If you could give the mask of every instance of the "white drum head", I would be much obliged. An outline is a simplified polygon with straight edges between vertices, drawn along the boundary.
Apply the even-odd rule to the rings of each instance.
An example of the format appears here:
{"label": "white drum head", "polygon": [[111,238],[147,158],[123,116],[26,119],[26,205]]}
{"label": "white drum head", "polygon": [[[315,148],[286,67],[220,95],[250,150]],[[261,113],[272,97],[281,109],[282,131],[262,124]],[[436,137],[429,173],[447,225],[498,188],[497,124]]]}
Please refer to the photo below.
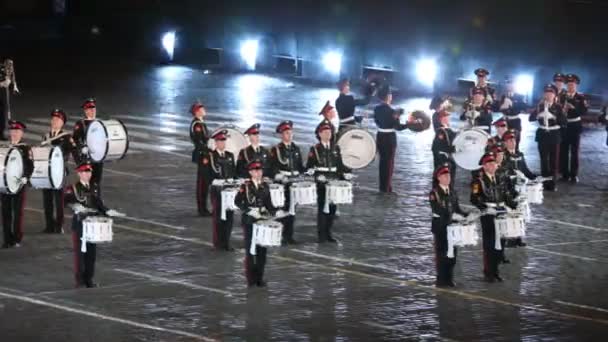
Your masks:
{"label": "white drum head", "polygon": [[93,161],[102,161],[107,153],[108,147],[108,134],[102,122],[98,120],[91,123],[88,127],[86,134],[86,141],[90,156]]}
{"label": "white drum head", "polygon": [[[226,126],[222,126],[213,131],[212,136],[218,131],[223,130],[227,130],[228,136],[226,142],[226,150],[230,152],[234,155],[235,163],[238,158],[238,155],[241,149],[245,148],[249,145],[248,141],[244,134],[243,134],[234,127]],[[209,139],[208,146],[211,150],[215,150],[215,142],[213,139]]]}
{"label": "white drum head", "polygon": [[348,128],[339,135],[337,143],[340,148],[343,164],[347,167],[353,169],[358,169],[366,167],[374,160],[376,153],[376,142],[372,135],[366,130],[359,128]]}
{"label": "white drum head", "polygon": [[5,173],[4,175],[7,186],[9,193],[15,193],[19,191],[22,186],[21,179],[23,177],[24,171],[23,157],[18,149],[12,148],[9,153],[5,160]]}
{"label": "white drum head", "polygon": [[453,144],[455,148],[455,152],[453,154],[454,161],[462,168],[468,170],[475,170],[480,168],[479,161],[484,154],[486,149],[488,140],[490,137],[485,131],[473,128],[462,131],[455,137]]}
{"label": "white drum head", "polygon": [[49,160],[49,170],[51,182],[54,189],[62,189],[63,185],[65,173],[64,168],[64,161],[62,149],[57,146],[52,148]]}

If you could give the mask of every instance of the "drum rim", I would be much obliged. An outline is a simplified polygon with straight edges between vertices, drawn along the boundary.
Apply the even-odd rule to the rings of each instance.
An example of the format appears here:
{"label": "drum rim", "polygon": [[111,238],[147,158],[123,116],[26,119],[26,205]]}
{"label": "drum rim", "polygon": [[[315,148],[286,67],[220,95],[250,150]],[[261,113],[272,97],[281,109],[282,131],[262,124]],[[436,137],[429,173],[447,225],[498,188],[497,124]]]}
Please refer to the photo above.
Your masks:
{"label": "drum rim", "polygon": [[[63,157],[63,152],[60,148],[59,146],[52,146],[49,151],[49,154],[48,158],[49,162],[47,167],[48,167],[49,180],[53,189],[57,190],[61,188],[62,188],[63,184],[65,180],[65,172],[62,172],[63,175],[60,184],[58,184],[59,186],[56,185],[53,179],[52,175],[52,171],[51,169],[52,165],[50,162],[52,156],[54,151],[57,149],[62,153],[62,160],[64,160]],[[65,163],[63,166],[64,170],[65,168]]]}
{"label": "drum rim", "polygon": [[[353,126],[345,129],[337,135],[336,144],[338,146],[340,146],[339,142],[342,137],[347,133],[355,130],[363,132],[369,136],[374,145],[374,151],[372,159],[365,165],[360,167],[354,167],[347,165],[346,166],[350,168],[355,170],[364,168],[368,166],[375,161],[378,153],[377,144],[376,140],[373,135],[369,130],[362,128],[358,126]],[[342,161],[344,164],[344,158],[345,157],[341,156]],[[341,151],[343,149],[340,147]]]}
{"label": "drum rim", "polygon": [[[17,150],[17,151],[21,156],[21,152],[15,147],[10,147],[5,157],[4,162],[4,168],[5,172],[3,172],[3,180],[5,185],[5,189],[6,189],[8,194],[15,194],[21,190],[23,186],[21,183],[15,191],[11,191],[10,187],[7,180],[7,172],[6,172],[8,164],[9,158],[13,150]],[[22,157],[22,163],[23,161],[23,155]]]}
{"label": "drum rim", "polygon": [[[456,147],[456,143],[461,140],[464,139],[463,133],[471,131],[479,133],[482,133],[483,135],[486,139],[490,139],[491,137],[487,132],[480,129],[472,128],[469,128],[462,130],[457,134],[452,143],[453,146]],[[454,152],[453,154],[452,152],[452,158],[457,165],[466,170],[470,170],[471,171],[480,169],[481,167],[480,165],[476,165],[476,167],[472,168],[466,168],[460,163],[457,162],[455,157],[454,157],[457,153],[458,152]],[[483,153],[478,157],[481,158],[483,154]]]}

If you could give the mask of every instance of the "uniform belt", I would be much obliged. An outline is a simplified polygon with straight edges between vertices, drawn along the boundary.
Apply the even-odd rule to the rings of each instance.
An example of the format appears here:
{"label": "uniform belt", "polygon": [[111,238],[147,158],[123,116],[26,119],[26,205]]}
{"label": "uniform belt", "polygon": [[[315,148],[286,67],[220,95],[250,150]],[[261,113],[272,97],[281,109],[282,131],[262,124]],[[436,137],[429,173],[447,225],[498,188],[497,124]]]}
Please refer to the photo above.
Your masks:
{"label": "uniform belt", "polygon": [[390,129],[378,128],[377,131],[383,133],[394,133],[395,131],[395,129],[391,128]]}
{"label": "uniform belt", "polygon": [[325,172],[336,172],[337,170],[337,168],[335,167],[329,167],[331,168],[325,167],[318,167],[314,169],[316,170],[314,171]]}
{"label": "uniform belt", "polygon": [[514,116],[508,115],[506,115],[506,119],[509,120],[511,120],[520,119],[519,114],[515,115],[512,115]]}
{"label": "uniform belt", "polygon": [[539,129],[542,129],[546,131],[557,130],[561,128],[561,127],[557,125],[552,125],[554,126],[545,127],[547,126],[539,126]]}
{"label": "uniform belt", "polygon": [[348,123],[354,121],[355,121],[355,117],[353,116],[348,116],[350,117],[342,118],[341,117],[340,122],[344,124],[344,123]]}
{"label": "uniform belt", "polygon": [[279,173],[283,175],[290,176],[298,176],[299,174],[299,172],[297,171],[290,171],[280,170]]}
{"label": "uniform belt", "polygon": [[581,121],[581,117],[579,115],[579,117],[568,119],[567,120],[568,123],[571,123]]}
{"label": "uniform belt", "polygon": [[432,216],[434,218],[440,218],[441,216],[437,214],[433,213]]}

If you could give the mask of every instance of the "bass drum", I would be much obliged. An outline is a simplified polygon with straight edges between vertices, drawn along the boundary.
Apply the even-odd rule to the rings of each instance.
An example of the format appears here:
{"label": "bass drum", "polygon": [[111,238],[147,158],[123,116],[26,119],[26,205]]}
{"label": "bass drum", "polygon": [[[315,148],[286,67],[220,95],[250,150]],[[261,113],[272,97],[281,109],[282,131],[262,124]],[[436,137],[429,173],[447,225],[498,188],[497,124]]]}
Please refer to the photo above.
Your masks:
{"label": "bass drum", "polygon": [[86,134],[86,141],[90,157],[94,162],[98,162],[122,159],[126,155],[129,145],[128,135],[125,125],[119,120],[96,120],[88,126]]}
{"label": "bass drum", "polygon": [[17,148],[3,147],[0,150],[0,193],[11,194],[15,194],[22,188],[23,184],[21,180],[24,175],[24,157]]}
{"label": "bass drum", "polygon": [[470,129],[466,129],[460,132],[453,141],[453,145],[456,151],[452,155],[456,164],[466,170],[476,170],[480,168],[479,161],[484,154],[490,137],[488,133],[481,129],[477,128],[472,128]]}
{"label": "bass drum", "polygon": [[[237,161],[240,150],[248,146],[249,144],[247,138],[235,127],[231,125],[227,125],[225,126],[221,126],[212,132],[211,137],[217,132],[221,130],[225,130],[229,133],[226,141],[226,150],[232,153],[234,156],[235,163]],[[213,139],[209,139],[208,146],[210,150],[215,150],[215,142]]]}
{"label": "bass drum", "polygon": [[64,158],[62,150],[59,146],[48,146],[46,147],[32,147],[32,151],[34,168],[30,181],[32,186],[37,189],[61,189],[63,186],[65,173]]}
{"label": "bass drum", "polygon": [[376,153],[376,142],[374,138],[367,130],[355,127],[344,129],[339,135],[337,142],[341,152],[343,164],[347,167],[353,169],[360,169],[366,167],[375,159]]}

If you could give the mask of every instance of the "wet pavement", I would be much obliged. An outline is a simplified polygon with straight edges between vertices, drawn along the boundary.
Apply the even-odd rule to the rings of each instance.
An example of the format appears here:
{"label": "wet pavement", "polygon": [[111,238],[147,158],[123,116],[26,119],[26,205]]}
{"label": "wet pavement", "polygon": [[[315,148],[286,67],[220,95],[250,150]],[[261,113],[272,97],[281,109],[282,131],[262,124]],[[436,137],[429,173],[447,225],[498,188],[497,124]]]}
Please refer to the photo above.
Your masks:
{"label": "wet pavement", "polygon": [[[114,220],[115,241],[98,248],[97,289],[73,289],[71,236],[39,234],[43,227],[41,192],[28,188],[24,242],[21,248],[0,251],[0,341],[419,341],[473,341],[556,340],[599,341],[608,330],[608,298],[602,290],[608,285],[608,229],[604,207],[607,197],[605,130],[588,128],[583,135],[581,184],[560,184],[558,193],[546,193],[544,205],[533,207],[534,218],[528,229],[528,247],[507,250],[512,263],[501,267],[505,282],[492,284],[482,283],[480,246],[459,251],[455,289],[434,289],[434,265],[428,196],[432,170],[431,131],[400,133],[393,185],[398,195],[377,194],[377,161],[359,172],[354,205],[340,207],[341,215],[334,228],[339,245],[316,245],[315,209],[303,207],[298,210],[295,233],[300,245],[272,250],[267,269],[268,288],[247,289],[243,269],[243,252],[223,253],[211,249],[211,219],[196,216],[194,190],[196,166],[190,162],[190,145],[188,137],[189,105],[198,97],[207,104],[210,128],[229,122],[243,128],[260,121],[265,144],[279,141],[272,133],[279,120],[290,119],[295,122],[295,140],[306,150],[314,141],[313,130],[319,120],[317,113],[327,99],[335,100],[335,89],[312,87],[288,80],[252,74],[204,74],[199,70],[178,66],[122,68],[108,70],[80,68],[75,78],[57,78],[62,70],[47,71],[45,78],[58,80],[53,88],[32,82],[20,85],[24,93],[14,100],[14,113],[28,125],[28,140],[35,143],[46,129],[50,108],[63,105],[74,122],[82,99],[93,94],[98,100],[98,116],[123,119],[131,136],[131,148],[125,160],[106,164],[103,184],[105,204],[128,214],[127,218]],[[539,170],[533,127],[526,124],[523,148],[533,170]],[[468,204],[468,171],[458,170],[457,183],[462,203]],[[427,109],[429,99],[396,100],[409,109]],[[237,246],[243,245],[237,216],[232,242]]]}

